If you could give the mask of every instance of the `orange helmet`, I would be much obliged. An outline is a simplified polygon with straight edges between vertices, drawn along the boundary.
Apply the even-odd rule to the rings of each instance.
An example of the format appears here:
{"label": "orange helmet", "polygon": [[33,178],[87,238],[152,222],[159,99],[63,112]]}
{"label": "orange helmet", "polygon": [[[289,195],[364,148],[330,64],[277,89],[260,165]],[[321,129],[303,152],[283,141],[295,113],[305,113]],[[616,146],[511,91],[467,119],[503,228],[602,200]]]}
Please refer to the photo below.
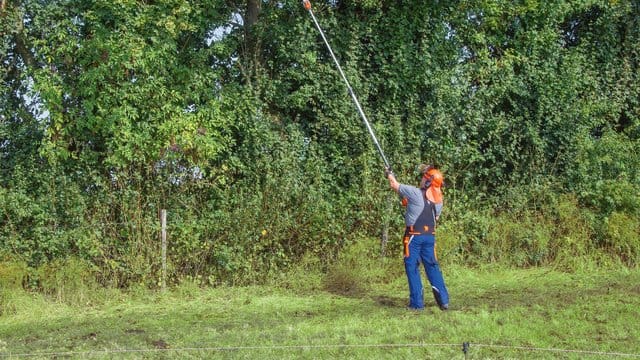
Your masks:
{"label": "orange helmet", "polygon": [[444,178],[441,172],[435,168],[432,168],[425,172],[424,177],[428,179],[428,184],[430,184],[426,186],[432,186],[438,188],[442,187]]}

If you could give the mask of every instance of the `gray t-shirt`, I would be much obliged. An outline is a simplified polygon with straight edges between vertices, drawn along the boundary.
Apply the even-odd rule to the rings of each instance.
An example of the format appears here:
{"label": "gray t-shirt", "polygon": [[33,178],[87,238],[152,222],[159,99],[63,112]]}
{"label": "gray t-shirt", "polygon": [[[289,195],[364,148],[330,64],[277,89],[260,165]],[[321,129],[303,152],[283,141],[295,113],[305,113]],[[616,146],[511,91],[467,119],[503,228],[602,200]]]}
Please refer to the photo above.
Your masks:
{"label": "gray t-shirt", "polygon": [[[405,217],[405,225],[410,226],[414,225],[416,221],[422,212],[424,208],[424,199],[423,201],[424,192],[420,189],[416,187],[404,184],[400,184],[398,191],[399,195],[404,198],[408,198],[408,203],[406,208]],[[436,216],[439,216],[442,210],[442,203],[436,203],[435,206],[436,212]]]}

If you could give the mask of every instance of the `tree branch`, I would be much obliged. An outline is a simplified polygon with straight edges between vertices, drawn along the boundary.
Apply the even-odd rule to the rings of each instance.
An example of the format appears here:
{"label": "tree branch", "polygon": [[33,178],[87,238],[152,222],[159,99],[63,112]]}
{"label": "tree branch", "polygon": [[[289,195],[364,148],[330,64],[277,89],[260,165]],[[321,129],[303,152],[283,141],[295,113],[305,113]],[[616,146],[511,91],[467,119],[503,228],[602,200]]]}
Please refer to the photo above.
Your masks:
{"label": "tree branch", "polygon": [[15,44],[14,49],[15,53],[21,57],[24,62],[26,66],[32,66],[36,65],[35,59],[32,53],[31,53],[26,45],[24,38],[24,24],[21,18],[16,26],[16,32],[14,36],[14,40]]}

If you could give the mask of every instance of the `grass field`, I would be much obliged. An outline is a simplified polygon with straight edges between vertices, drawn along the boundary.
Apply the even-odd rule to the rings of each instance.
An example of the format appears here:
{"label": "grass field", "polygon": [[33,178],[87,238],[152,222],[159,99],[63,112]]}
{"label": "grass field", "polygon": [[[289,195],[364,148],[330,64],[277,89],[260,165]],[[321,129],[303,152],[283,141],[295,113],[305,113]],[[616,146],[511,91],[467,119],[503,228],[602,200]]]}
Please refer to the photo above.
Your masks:
{"label": "grass field", "polygon": [[[0,358],[110,358],[329,359],[343,358],[358,359],[506,359],[581,359],[640,358],[640,270],[619,269],[564,273],[547,268],[523,269],[469,269],[452,265],[443,266],[451,297],[451,309],[443,313],[433,305],[420,313],[405,309],[407,293],[406,282],[400,264],[389,264],[394,273],[384,281],[360,285],[357,289],[340,289],[335,280],[300,277],[305,286],[291,286],[291,279],[267,286],[202,288],[194,285],[184,284],[166,291],[134,290],[127,291],[96,289],[65,296],[46,296],[15,290],[3,290],[0,301],[3,308],[0,317]],[[469,343],[468,352],[463,353],[463,343]]]}

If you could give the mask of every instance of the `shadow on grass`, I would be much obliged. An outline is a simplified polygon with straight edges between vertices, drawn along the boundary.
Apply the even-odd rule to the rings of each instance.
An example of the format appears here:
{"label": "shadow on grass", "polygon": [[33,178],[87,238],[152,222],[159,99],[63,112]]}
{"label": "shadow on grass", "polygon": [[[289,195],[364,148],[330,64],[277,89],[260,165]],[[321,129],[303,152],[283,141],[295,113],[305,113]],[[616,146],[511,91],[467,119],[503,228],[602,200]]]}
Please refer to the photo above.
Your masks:
{"label": "shadow on grass", "polygon": [[373,296],[372,298],[378,305],[382,307],[393,308],[401,308],[406,307],[407,303],[407,299],[404,298],[387,296],[381,295],[383,296]]}

